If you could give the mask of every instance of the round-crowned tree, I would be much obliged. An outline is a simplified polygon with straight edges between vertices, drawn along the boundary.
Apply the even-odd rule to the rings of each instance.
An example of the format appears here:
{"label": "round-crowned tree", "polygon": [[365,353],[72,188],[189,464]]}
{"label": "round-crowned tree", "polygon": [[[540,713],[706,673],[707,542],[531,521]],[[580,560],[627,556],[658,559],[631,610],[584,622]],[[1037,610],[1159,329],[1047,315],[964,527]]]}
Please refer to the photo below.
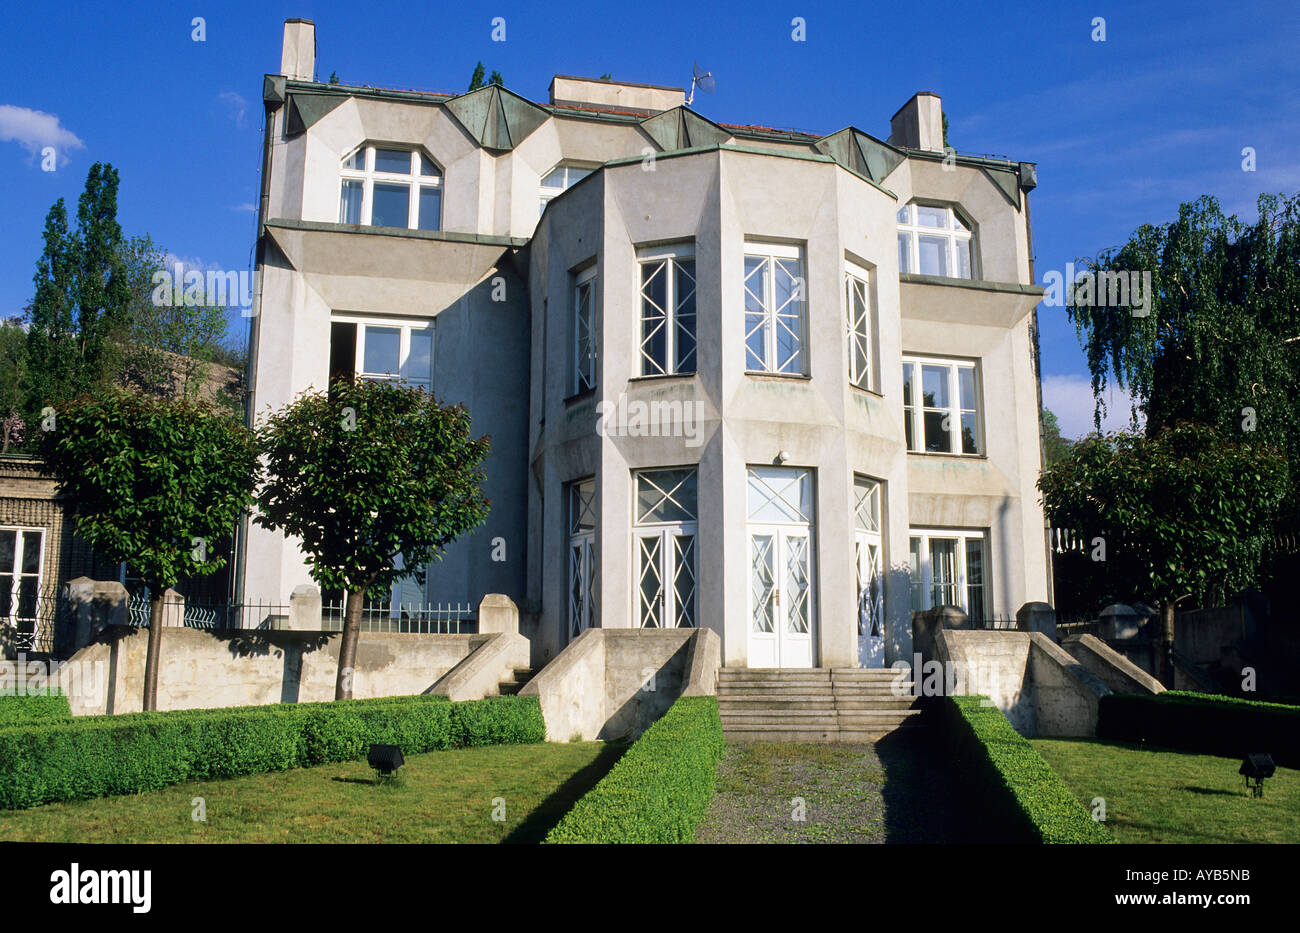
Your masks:
{"label": "round-crowned tree", "polygon": [[336,382],[327,392],[309,391],[284,408],[269,414],[257,430],[267,475],[258,497],[258,523],[296,538],[314,579],[322,589],[346,590],[347,596],[336,683],[336,699],[350,699],[361,617],[367,592],[375,587],[389,587],[410,568],[441,559],[447,545],[485,520],[490,504],[482,489],[489,438],[471,438],[471,420],[464,406],[444,406],[423,389],[396,382]]}

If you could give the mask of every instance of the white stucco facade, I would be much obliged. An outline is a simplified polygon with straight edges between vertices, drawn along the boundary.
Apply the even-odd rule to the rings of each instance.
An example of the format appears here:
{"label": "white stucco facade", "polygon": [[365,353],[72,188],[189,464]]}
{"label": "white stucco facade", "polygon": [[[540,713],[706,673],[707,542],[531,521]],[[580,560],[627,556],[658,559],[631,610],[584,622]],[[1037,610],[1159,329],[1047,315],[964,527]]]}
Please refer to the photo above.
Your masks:
{"label": "white stucco facade", "polygon": [[[924,567],[920,603],[957,602],[988,618],[1011,618],[1024,602],[1050,598],[1043,517],[1034,486],[1040,467],[1038,383],[1034,359],[1028,204],[1032,165],[949,155],[931,149],[938,98],[920,94],[898,113],[889,144],[852,129],[829,137],[713,124],[678,105],[672,89],[558,78],[546,106],[491,87],[457,98],[331,86],[281,75],[267,78],[267,139],[251,385],[258,415],[326,382],[361,334],[433,334],[429,386],[442,401],[465,403],[477,433],[492,435],[487,491],[493,510],[484,528],[453,545],[424,582],[428,600],[476,602],[485,592],[505,592],[524,608],[536,663],[552,658],[583,627],[694,624],[717,630],[726,666],[848,666],[910,658],[914,568]],[[440,171],[437,231],[341,223],[342,165],[359,147],[426,157]],[[971,244],[968,274],[951,275],[922,274],[939,239],[920,228],[918,272],[900,270],[899,209],[913,203],[951,212]],[[242,589],[250,597],[281,599],[309,576],[293,542],[253,526],[242,549]],[[656,373],[654,315],[663,299],[654,270],[670,279],[664,326],[690,361]],[[877,569],[879,643],[864,634],[862,563],[868,548]],[[691,477],[655,512],[638,475],[656,482]],[[779,497],[757,511],[754,489],[787,488],[805,498],[784,510]],[[578,180],[540,206],[555,167],[574,166]],[[904,408],[904,361],[915,375],[916,412]],[[913,418],[913,448],[951,442],[958,451],[909,450],[905,418]],[[640,410],[666,415],[652,427],[626,421]],[[855,286],[866,325],[853,324]],[[576,521],[575,489],[591,513]],[[871,488],[874,519],[858,508]],[[761,630],[793,624],[789,638]]]}

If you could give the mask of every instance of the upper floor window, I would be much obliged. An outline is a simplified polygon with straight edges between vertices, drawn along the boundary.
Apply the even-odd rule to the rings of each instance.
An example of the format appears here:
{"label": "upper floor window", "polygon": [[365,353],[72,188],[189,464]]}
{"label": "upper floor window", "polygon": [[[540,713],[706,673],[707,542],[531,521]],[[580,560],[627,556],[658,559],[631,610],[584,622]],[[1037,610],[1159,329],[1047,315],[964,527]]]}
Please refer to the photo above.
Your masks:
{"label": "upper floor window", "polygon": [[597,377],[598,349],[596,299],[596,266],[592,267],[576,275],[573,298],[573,392],[577,394],[595,389]]}
{"label": "upper floor window", "polygon": [[558,165],[543,177],[540,184],[539,218],[544,211],[547,203],[565,190],[591,173],[592,168],[563,164]]}
{"label": "upper floor window", "polygon": [[442,170],[420,151],[364,145],[342,161],[339,223],[430,230],[441,230]]}
{"label": "upper floor window", "polygon": [[695,259],[689,246],[674,250],[658,249],[642,253],[640,264],[641,339],[640,346],[640,374],[645,375],[685,374],[696,372],[696,275]]}
{"label": "upper floor window", "polygon": [[744,279],[746,370],[751,371],[787,374],[806,374],[804,280],[801,248],[795,246],[747,242],[745,246]]}
{"label": "upper floor window", "polygon": [[848,376],[851,384],[862,389],[872,390],[872,336],[869,283],[867,270],[853,264],[845,264],[845,290],[848,351]]}
{"label": "upper floor window", "polygon": [[919,204],[908,204],[898,211],[899,272],[972,279],[974,240],[970,225],[951,207]]}
{"label": "upper floor window", "polygon": [[905,431],[908,450],[918,452],[969,454],[981,453],[980,407],[978,401],[976,364],[972,361],[913,358],[903,358],[903,386]]}
{"label": "upper floor window", "polygon": [[356,377],[368,380],[400,380],[427,389],[431,385],[433,349],[433,324],[432,320],[410,321],[335,317],[331,323],[331,382]]}

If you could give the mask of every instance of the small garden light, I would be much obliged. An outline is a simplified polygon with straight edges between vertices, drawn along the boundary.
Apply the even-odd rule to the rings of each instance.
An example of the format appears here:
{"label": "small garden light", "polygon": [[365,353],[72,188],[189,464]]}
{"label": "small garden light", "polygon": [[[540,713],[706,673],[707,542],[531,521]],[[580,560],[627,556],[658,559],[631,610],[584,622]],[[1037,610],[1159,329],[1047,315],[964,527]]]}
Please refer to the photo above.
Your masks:
{"label": "small garden light", "polygon": [[1270,754],[1264,753],[1251,753],[1246,755],[1239,770],[1239,774],[1244,776],[1247,787],[1253,797],[1263,797],[1263,781],[1274,774],[1275,766]]}
{"label": "small garden light", "polygon": [[404,764],[404,758],[400,747],[396,745],[378,744],[370,744],[367,758],[369,766],[378,772],[381,777],[390,777],[394,775],[399,767]]}

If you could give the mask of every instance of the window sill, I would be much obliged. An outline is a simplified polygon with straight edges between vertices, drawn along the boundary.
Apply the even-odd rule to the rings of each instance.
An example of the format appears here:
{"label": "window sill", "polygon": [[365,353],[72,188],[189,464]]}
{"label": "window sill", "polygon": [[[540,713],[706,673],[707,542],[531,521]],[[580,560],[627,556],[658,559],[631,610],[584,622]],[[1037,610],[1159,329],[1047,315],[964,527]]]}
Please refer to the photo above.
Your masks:
{"label": "window sill", "polygon": [[907,452],[909,456],[914,456],[930,458],[944,458],[969,461],[987,461],[989,456],[985,453],[976,453],[972,454],[964,453],[939,452],[925,451],[915,451],[909,449]]}
{"label": "window sill", "polygon": [[871,396],[883,400],[884,396],[882,392],[872,389],[864,388],[850,383],[850,388],[855,392]]}
{"label": "window sill", "polygon": [[683,373],[671,373],[647,375],[641,375],[629,377],[629,383],[636,383],[653,382],[675,380],[694,380],[698,374],[697,372],[685,372]]}
{"label": "window sill", "polygon": [[747,371],[744,373],[747,378],[755,379],[759,381],[784,381],[788,380],[803,381],[811,381],[811,375],[794,373],[778,373],[762,371]]}
{"label": "window sill", "polygon": [[583,401],[587,400],[594,397],[596,393],[596,389],[593,388],[572,394],[563,399],[563,403],[567,406]]}

